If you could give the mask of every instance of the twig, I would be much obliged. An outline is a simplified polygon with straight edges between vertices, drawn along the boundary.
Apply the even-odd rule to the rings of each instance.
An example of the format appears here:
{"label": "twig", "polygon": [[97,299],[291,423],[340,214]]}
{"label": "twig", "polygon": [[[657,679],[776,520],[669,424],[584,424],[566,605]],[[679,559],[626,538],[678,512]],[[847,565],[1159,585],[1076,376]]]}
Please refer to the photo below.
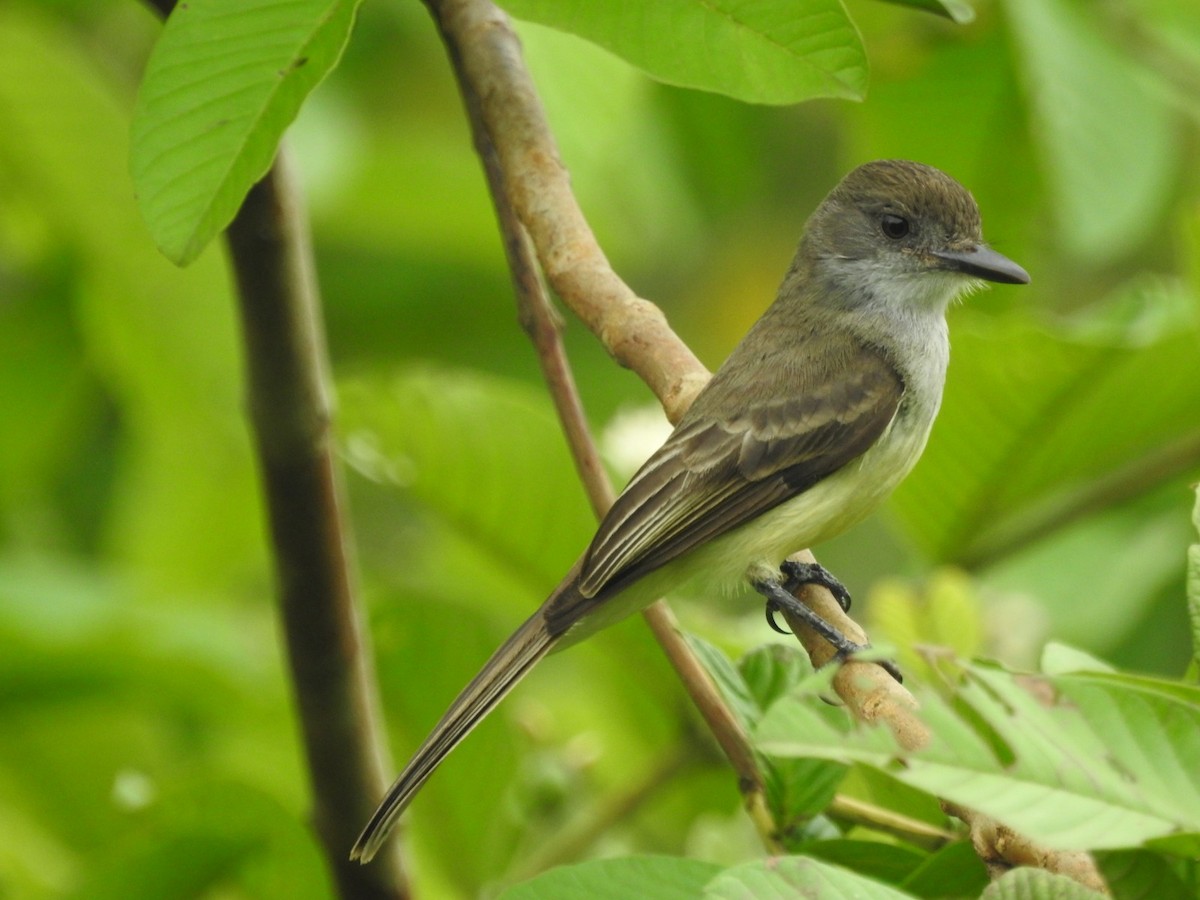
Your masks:
{"label": "twig", "polygon": [[943,800],[941,804],[944,811],[967,824],[974,848],[988,869],[990,876],[994,879],[1019,866],[1037,867],[1066,876],[1091,889],[1107,895],[1110,891],[1090,854],[1079,851],[1048,850],[991,818],[972,809]]}
{"label": "twig", "polygon": [[[882,667],[873,663],[851,659],[840,665],[833,679],[833,688],[852,714],[864,722],[884,724],[892,732],[900,746],[907,750],[915,750],[925,746],[930,738],[929,729],[917,715],[918,703],[911,693],[899,683]],[[830,592],[822,587],[809,584],[799,588],[795,595],[826,621],[856,643],[867,644],[868,639],[861,626],[847,615]],[[802,620],[783,609],[783,614],[793,632],[808,653],[814,666],[819,668],[834,660],[835,650]],[[813,563],[816,558],[808,551],[803,551],[790,557],[802,562]]]}
{"label": "twig", "polygon": [[826,812],[833,819],[867,827],[873,830],[891,834],[906,842],[931,851],[936,850],[957,839],[959,835],[954,832],[853,797],[838,794],[831,802]]}
{"label": "twig", "polygon": [[281,615],[314,798],[315,827],[342,898],[393,900],[409,896],[397,841],[388,846],[383,864],[366,867],[348,861],[349,848],[386,787],[372,659],[362,637],[349,565],[351,536],[343,523],[341,483],[331,446],[327,354],[305,218],[282,152],[272,168],[250,191],[227,233],[235,274],[247,366],[249,409],[266,499]]}
{"label": "twig", "polygon": [[[507,16],[487,0],[424,0],[435,16],[468,103],[494,147],[501,190],[531,242],[543,272],[563,301],[577,314],[619,363],[634,370],[658,397],[672,422],[678,420],[710,375],[666,323],[664,315],[652,304],[640,298],[613,272],[575,200],[533,84],[521,58],[520,47]],[[916,700],[878,665],[852,661],[839,668],[833,686],[852,713],[865,721],[885,723],[903,746],[914,749],[928,741],[928,728],[915,716]],[[847,635],[866,644],[866,637],[824,589],[812,587],[799,591],[800,598]],[[789,623],[817,666],[833,656],[828,644],[801,622]],[[663,620],[655,632],[675,632],[674,624]],[[1046,861],[1054,855],[1047,850],[1038,857]],[[532,272],[532,263],[525,261],[523,268]],[[524,234],[516,244],[526,246]],[[806,551],[800,558],[813,559]]]}

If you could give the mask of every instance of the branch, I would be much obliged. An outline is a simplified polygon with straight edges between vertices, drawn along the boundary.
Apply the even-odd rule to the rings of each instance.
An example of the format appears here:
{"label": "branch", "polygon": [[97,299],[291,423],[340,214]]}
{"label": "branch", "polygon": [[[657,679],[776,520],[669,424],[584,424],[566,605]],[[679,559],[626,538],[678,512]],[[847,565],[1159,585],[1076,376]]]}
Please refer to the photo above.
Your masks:
{"label": "branch", "polygon": [[[506,15],[487,0],[424,0],[437,21],[463,92],[505,235],[519,298],[530,292],[534,299],[524,301],[523,321],[531,323],[533,337],[595,508],[601,512],[612,499],[611,487],[593,485],[593,453],[572,383],[562,377],[566,361],[558,359],[557,329],[531,258],[533,252],[554,290],[600,341],[618,363],[634,370],[658,397],[671,421],[677,422],[710,375],[668,325],[660,309],[635,294],[613,271],[577,204],[531,78],[521,59],[520,45]],[[864,721],[885,723],[905,748],[916,749],[928,741],[929,731],[915,714],[917,700],[878,665],[850,660],[835,675],[834,688],[853,714]],[[757,828],[771,827],[751,746],[714,688],[716,718],[729,717],[713,729],[735,769]],[[797,594],[842,633],[864,644],[868,639],[825,589],[808,586]],[[647,620],[679,669],[671,647],[692,656],[661,601],[647,611]],[[791,627],[818,667],[833,658],[832,648],[805,624],[791,620]],[[703,692],[707,675],[684,676],[688,689]],[[1039,858],[1050,861],[1055,854],[1044,850]],[[807,550],[799,557],[813,561]]]}
{"label": "branch", "polygon": [[314,798],[314,825],[342,897],[393,900],[409,896],[398,844],[392,841],[383,865],[364,867],[349,861],[349,848],[387,786],[372,660],[362,637],[350,571],[351,537],[343,522],[340,476],[331,447],[327,356],[306,221],[282,152],[270,171],[250,192],[226,233],[236,279],[246,359],[250,415],[266,499],[282,622]]}
{"label": "branch", "polygon": [[972,809],[942,800],[940,804],[946,813],[962,820],[968,827],[974,849],[986,866],[990,875],[994,880],[1017,866],[1027,866],[1045,869],[1053,873],[1064,875],[1095,891],[1108,895],[1110,891],[1090,854],[1080,851],[1048,850],[991,818]]}

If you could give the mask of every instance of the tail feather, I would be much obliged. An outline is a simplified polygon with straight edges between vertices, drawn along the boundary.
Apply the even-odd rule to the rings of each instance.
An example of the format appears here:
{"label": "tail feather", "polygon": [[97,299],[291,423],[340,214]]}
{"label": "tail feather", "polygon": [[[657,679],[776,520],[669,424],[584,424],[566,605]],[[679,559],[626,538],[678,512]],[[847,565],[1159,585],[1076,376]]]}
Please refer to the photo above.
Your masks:
{"label": "tail feather", "polygon": [[354,845],[350,857],[365,864],[372,859],[413,797],[441,762],[551,648],[557,639],[547,631],[544,614],[540,609],[516,631],[491,657],[480,672],[461,692],[393,784]]}

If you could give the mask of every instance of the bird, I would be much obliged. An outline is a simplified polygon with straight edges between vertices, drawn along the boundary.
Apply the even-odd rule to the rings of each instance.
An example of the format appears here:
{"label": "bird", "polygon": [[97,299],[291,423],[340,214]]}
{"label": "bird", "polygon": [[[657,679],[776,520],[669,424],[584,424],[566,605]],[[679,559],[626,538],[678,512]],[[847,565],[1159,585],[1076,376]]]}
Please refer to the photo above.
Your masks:
{"label": "bird", "polygon": [[[768,616],[780,605],[808,611],[784,589],[806,580],[827,585],[845,605],[849,597],[836,579],[818,565],[782,564],[788,555],[838,535],[873,512],[917,463],[941,403],[949,352],[946,312],[950,304],[989,282],[1028,284],[1026,270],[984,243],[978,205],[968,190],[936,167],[890,158],[866,163],[847,173],[810,215],[776,298],[698,395],[664,443],[634,475],[610,508],[586,550],[541,606],[499,647],[456,698],[391,786],[350,851],[364,865],[376,854],[405,809],[438,765],[540,660],[649,604],[667,591],[688,584],[709,591],[732,589],[747,582],[767,598]],[[858,648],[842,637],[839,655]]]}

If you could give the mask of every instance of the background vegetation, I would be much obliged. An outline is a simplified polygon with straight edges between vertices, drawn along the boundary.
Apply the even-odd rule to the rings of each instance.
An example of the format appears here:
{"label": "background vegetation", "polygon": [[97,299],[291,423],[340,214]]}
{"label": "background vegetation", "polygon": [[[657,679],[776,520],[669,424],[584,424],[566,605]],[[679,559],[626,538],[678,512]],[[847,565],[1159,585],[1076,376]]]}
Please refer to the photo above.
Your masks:
{"label": "background vegetation", "polygon": [[[979,294],[951,314],[954,353],[943,413],[924,461],[883,513],[819,553],[855,592],[874,638],[896,642],[909,669],[923,665],[903,648],[924,642],[1033,667],[1048,639],[1073,645],[1126,670],[1180,678],[1193,652],[1184,585],[1193,482],[1200,470],[1200,169],[1200,10],[1190,1],[981,0],[970,25],[864,0],[850,4],[870,62],[869,98],[766,107],[658,82],[591,43],[537,24],[518,27],[580,201],[616,267],[713,368],[772,297],[807,212],[849,167],[871,158],[908,156],[946,169],[976,193],[990,241],[1033,273],[1033,285]],[[0,896],[331,896],[331,883],[305,824],[309,799],[276,626],[261,504],[242,406],[242,375],[228,265],[219,242],[182,270],[160,255],[138,208],[130,172],[130,130],[139,79],[162,25],[149,8],[131,0],[11,0],[0,7],[0,769]],[[591,536],[591,517],[519,327],[493,217],[443,49],[422,5],[395,1],[365,3],[340,63],[310,97],[288,135],[305,183],[336,379],[358,562],[394,753],[403,758],[486,655],[542,597]],[[439,773],[413,808],[407,851],[424,896],[458,896],[588,856],[657,852],[725,866],[761,855],[730,776],[639,620],[632,620],[545,664]],[[566,335],[589,414],[620,473],[653,447],[652,398],[574,325]],[[678,604],[688,628],[735,658],[767,639],[759,603]],[[876,799],[888,793],[857,768],[842,789]],[[818,817],[806,837],[829,836],[830,820]]]}

